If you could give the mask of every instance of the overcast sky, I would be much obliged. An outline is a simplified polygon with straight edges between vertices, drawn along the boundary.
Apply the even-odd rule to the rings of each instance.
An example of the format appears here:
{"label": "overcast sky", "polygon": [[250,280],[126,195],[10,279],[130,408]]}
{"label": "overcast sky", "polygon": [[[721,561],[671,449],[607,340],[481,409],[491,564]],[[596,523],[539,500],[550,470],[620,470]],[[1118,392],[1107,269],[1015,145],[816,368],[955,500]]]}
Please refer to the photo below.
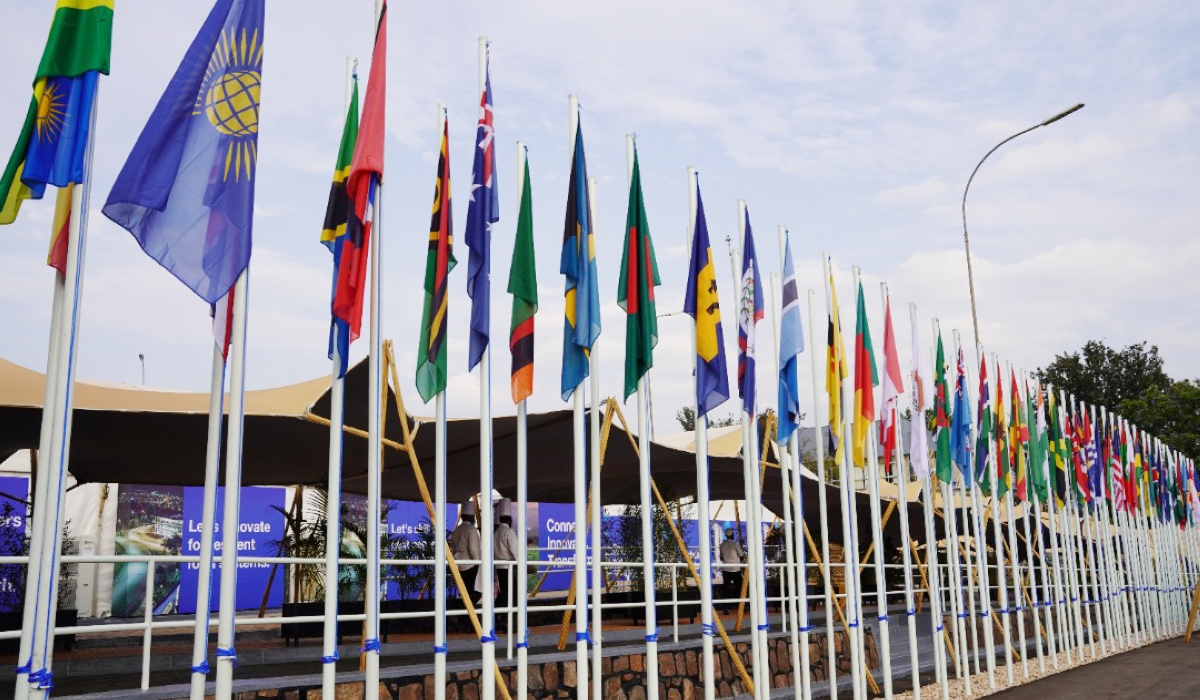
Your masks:
{"label": "overcast sky", "polygon": [[[384,334],[395,340],[409,409],[428,415],[413,387],[427,234],[436,162],[436,104],[448,103],[458,267],[451,275],[449,415],[475,416],[478,379],[468,372],[465,223],[477,109],[476,38],[490,37],[501,217],[493,237],[493,370],[496,414],[509,413],[507,336],[510,298],[504,293],[516,220],[516,140],[529,143],[541,306],[538,321],[534,412],[566,407],[559,397],[563,281],[557,270],[569,171],[568,94],[579,94],[590,173],[597,178],[597,242],[604,326],[600,351],[604,394],[621,392],[625,324],[615,300],[627,195],[624,134],[637,132],[649,220],[663,283],[657,294],[660,315],[681,309],[687,272],[687,165],[699,168],[724,305],[727,349],[737,350],[726,235],[736,238],[736,200],[747,199],[764,275],[780,271],[776,225],[789,225],[801,290],[813,288],[824,328],[821,250],[832,255],[847,332],[853,324],[852,266],[861,266],[876,345],[882,349],[881,280],[890,286],[904,368],[910,360],[908,302],[916,302],[925,343],[933,315],[970,344],[970,311],[960,209],[963,186],[977,161],[1001,139],[1082,101],[1086,109],[1007,145],[988,160],[973,183],[968,209],[982,342],[1014,367],[1032,370],[1094,338],[1119,347],[1145,340],[1159,346],[1171,377],[1200,377],[1200,235],[1200,76],[1200,6],[1192,2],[820,3],[770,2],[393,2],[390,7]],[[371,52],[372,0],[271,0],[267,4],[247,377],[250,389],[287,384],[326,374],[330,255],[318,240],[342,123],[345,57],[360,57],[364,83]],[[212,342],[206,305],[140,251],[131,236],[98,213],[118,171],[211,5],[196,0],[117,0],[111,74],[101,85],[80,356],[80,377],[137,384],[144,352],[148,386],[206,391]],[[5,255],[0,259],[0,357],[44,370],[53,272],[44,264],[53,203],[27,202],[18,223],[3,230]],[[0,27],[0,145],[5,155],[17,135],[54,3],[8,3]],[[687,317],[662,318],[652,378],[656,429],[673,432],[675,409],[692,401]],[[760,329],[760,408],[774,404],[774,336],[768,319]],[[368,350],[365,338],[351,348],[355,361]]]}

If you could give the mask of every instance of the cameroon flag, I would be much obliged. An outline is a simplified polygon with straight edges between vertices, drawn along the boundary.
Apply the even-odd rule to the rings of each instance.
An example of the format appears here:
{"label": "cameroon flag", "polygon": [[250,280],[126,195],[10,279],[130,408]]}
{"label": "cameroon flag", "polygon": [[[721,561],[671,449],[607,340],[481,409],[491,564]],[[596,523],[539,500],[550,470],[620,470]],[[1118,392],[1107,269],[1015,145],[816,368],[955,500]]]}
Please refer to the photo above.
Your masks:
{"label": "cameroon flag", "polygon": [[447,379],[446,332],[448,309],[448,274],[456,264],[452,249],[453,241],[452,230],[450,176],[448,150],[448,119],[442,134],[429,237],[427,267],[424,283],[425,296],[416,377],[417,390],[426,403],[437,394],[445,390]]}
{"label": "cameroon flag", "polygon": [[519,403],[529,397],[533,392],[534,346],[534,321],[538,306],[538,300],[534,246],[529,164],[526,159],[514,250],[507,291],[513,296],[512,317],[510,329],[510,349],[512,357],[511,386],[514,403]]}
{"label": "cameroon flag", "polygon": [[870,428],[875,417],[874,388],[878,383],[878,379],[865,305],[863,289],[860,281],[858,292],[856,321],[854,418],[852,442],[852,457],[855,465],[865,467],[865,445],[872,432]]}
{"label": "cameroon flag", "polygon": [[624,378],[626,399],[636,391],[638,382],[653,365],[653,349],[658,341],[654,288],[660,284],[660,280],[644,206],[636,146],[629,194],[626,237],[618,289],[618,302],[627,315],[626,353]]}

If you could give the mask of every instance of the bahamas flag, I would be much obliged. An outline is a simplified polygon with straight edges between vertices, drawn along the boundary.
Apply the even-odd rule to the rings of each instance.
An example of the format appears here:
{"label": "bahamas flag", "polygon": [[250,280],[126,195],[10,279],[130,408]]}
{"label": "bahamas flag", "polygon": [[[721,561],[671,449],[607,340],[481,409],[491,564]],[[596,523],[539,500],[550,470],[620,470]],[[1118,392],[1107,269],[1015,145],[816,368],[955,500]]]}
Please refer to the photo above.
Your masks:
{"label": "bahamas flag", "polygon": [[333,269],[331,295],[331,323],[329,341],[329,358],[333,358],[336,347],[340,364],[337,376],[343,377],[347,369],[350,335],[349,323],[333,314],[344,239],[352,208],[346,185],[350,173],[359,126],[357,74],[355,75],[350,105],[347,112],[320,240],[333,253]]}
{"label": "bahamas flag", "polygon": [[570,174],[563,244],[560,260],[560,273],[564,275],[566,283],[561,395],[565,402],[579,385],[589,374],[589,353],[601,332],[601,323],[596,265],[582,128],[581,123],[577,130]]}
{"label": "bahamas flag", "polygon": [[109,74],[113,12],[113,0],[58,0],[48,39],[33,81],[33,93],[17,142],[0,179],[0,224],[10,224],[16,219],[22,200],[42,199],[47,184],[62,187],[83,181],[84,159],[90,131],[92,106],[100,73]]}
{"label": "bahamas flag", "polygon": [[684,311],[694,318],[695,326],[697,360],[696,375],[697,420],[729,399],[728,376],[716,278],[703,204],[697,183],[697,208]]}
{"label": "bahamas flag", "polygon": [[218,0],[184,57],[119,174],[102,211],[111,220],[131,232],[145,252],[211,305],[222,299],[248,265],[251,253],[263,45],[264,0]]}

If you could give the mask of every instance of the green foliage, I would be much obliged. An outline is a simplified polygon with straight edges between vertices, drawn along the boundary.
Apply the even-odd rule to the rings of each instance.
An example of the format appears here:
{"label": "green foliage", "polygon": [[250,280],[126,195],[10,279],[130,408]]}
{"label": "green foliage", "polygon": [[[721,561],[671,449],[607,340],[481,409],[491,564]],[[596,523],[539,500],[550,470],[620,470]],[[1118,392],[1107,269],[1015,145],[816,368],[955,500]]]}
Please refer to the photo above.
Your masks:
{"label": "green foliage", "polygon": [[[693,431],[695,428],[695,411],[691,406],[686,406],[677,411],[676,418],[684,431]],[[708,427],[725,427],[735,425],[739,420],[732,414],[728,414],[726,417],[713,419],[710,415],[708,418]]]}
{"label": "green foliage", "polygon": [[[625,505],[620,517],[608,519],[601,532],[607,559],[633,563],[642,561],[643,555],[641,520],[642,510],[640,504]],[[670,510],[664,510],[656,503],[652,506],[651,515],[653,546],[656,562],[683,563],[684,558],[678,542],[671,531],[669,519],[673,519],[680,529],[680,534],[686,539],[690,525],[681,521],[682,508],[694,500],[690,498],[673,500],[670,494],[664,492],[663,496]],[[634,566],[627,570],[630,577],[630,589],[637,591],[644,590],[644,578],[641,566]],[[656,590],[669,590],[671,583],[671,571],[665,567],[656,569]],[[683,589],[688,578],[685,570],[681,569],[677,572],[675,581],[678,588]]]}

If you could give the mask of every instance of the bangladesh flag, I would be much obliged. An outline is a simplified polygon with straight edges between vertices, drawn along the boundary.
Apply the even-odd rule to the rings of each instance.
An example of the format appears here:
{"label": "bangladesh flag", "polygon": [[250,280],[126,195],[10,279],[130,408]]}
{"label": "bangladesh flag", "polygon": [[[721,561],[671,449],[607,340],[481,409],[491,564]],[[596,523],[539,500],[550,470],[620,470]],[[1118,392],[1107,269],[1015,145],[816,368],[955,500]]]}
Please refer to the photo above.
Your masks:
{"label": "bangladesh flag", "polygon": [[660,284],[660,280],[645,212],[636,147],[630,185],[625,244],[618,293],[618,303],[627,313],[626,353],[625,364],[625,399],[635,392],[639,381],[653,365],[653,349],[659,341],[655,305],[654,288]]}

